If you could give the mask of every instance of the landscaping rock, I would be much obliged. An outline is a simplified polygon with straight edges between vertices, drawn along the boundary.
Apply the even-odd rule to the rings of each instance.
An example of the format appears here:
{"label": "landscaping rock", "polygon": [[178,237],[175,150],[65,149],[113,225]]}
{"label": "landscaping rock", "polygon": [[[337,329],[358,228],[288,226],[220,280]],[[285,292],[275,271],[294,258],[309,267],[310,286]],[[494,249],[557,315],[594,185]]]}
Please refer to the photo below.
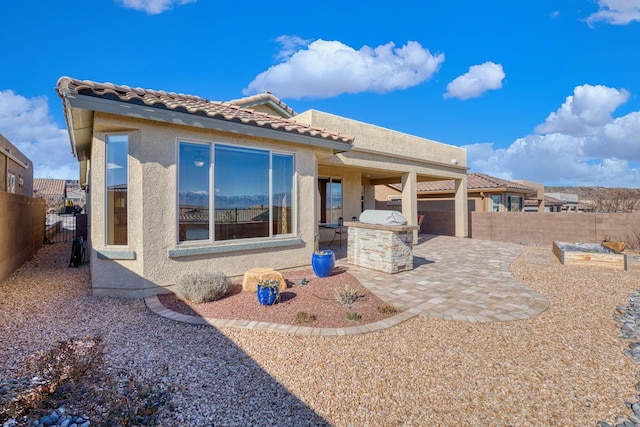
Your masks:
{"label": "landscaping rock", "polygon": [[255,268],[245,272],[243,277],[242,292],[257,292],[257,284],[262,280],[277,280],[280,284],[279,290],[281,291],[286,290],[287,286],[282,274],[272,268]]}
{"label": "landscaping rock", "polygon": [[627,245],[623,242],[602,242],[602,245],[611,249],[617,252],[623,252],[626,246]]}

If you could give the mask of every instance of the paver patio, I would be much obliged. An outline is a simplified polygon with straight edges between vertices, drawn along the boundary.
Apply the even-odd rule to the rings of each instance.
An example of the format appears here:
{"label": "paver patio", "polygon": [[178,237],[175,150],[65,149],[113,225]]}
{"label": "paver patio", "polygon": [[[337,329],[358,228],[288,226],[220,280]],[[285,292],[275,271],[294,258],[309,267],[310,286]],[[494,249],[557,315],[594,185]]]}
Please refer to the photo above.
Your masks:
{"label": "paver patio", "polygon": [[[345,328],[306,328],[278,325],[277,330],[302,335],[347,335],[363,333],[390,327],[417,315],[448,320],[475,322],[504,321],[528,318],[544,311],[549,305],[549,300],[513,278],[508,268],[523,251],[516,244],[422,234],[418,245],[413,246],[414,270],[390,274],[356,266],[348,263],[346,258],[347,246],[332,248],[336,254],[336,266],[345,268],[375,295],[399,309],[400,313],[388,319],[368,325]],[[274,325],[262,322],[234,322],[218,319],[207,319],[179,314],[166,309],[154,295],[146,298],[147,306],[158,314],[179,321],[197,324],[207,323],[217,327],[230,326],[254,329],[275,329]]]}

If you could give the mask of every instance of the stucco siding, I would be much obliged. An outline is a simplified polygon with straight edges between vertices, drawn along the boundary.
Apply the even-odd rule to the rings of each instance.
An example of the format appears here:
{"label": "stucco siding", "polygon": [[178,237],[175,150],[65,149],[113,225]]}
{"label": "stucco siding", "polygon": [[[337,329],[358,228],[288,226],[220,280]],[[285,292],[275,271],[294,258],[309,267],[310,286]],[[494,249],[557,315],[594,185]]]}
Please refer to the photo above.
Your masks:
{"label": "stucco siding", "polygon": [[[92,171],[90,184],[93,206],[91,236],[93,250],[92,259],[92,280],[95,294],[135,297],[164,292],[171,288],[182,274],[196,270],[220,271],[231,277],[241,276],[246,270],[256,267],[268,267],[282,269],[308,265],[315,246],[316,222],[315,218],[316,170],[316,155],[331,156],[331,150],[307,147],[284,142],[255,138],[243,137],[180,126],[166,125],[96,113],[95,126],[100,132],[95,133],[92,146]],[[212,243],[177,243],[177,180],[176,153],[178,140],[212,142],[259,148],[267,148],[295,154],[296,210],[293,214],[296,221],[297,230],[294,238],[248,239]],[[128,188],[129,244],[125,247],[105,246],[105,138],[108,133],[125,131],[129,134],[129,184]],[[247,249],[251,242],[264,243],[268,245],[255,250]],[[286,245],[269,247],[268,242],[278,240]],[[225,250],[200,253],[212,248]],[[98,257],[102,252],[113,257]],[[238,245],[243,250],[231,250]],[[131,255],[136,259],[121,259]]]}
{"label": "stucco siding", "polygon": [[424,138],[345,118],[314,110],[310,110],[293,117],[297,121],[339,131],[344,134],[351,135],[356,137],[352,147],[351,152],[361,149],[401,156],[409,156],[419,159],[448,164],[452,164],[452,160],[457,160],[459,166],[467,166],[466,150],[461,148],[434,141]]}

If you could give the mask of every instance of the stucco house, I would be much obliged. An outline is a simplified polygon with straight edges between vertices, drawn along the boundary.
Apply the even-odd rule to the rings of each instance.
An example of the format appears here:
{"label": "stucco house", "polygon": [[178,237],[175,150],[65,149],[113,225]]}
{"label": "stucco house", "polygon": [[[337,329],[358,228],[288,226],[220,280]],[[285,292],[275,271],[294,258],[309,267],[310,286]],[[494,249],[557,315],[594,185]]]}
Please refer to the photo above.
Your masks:
{"label": "stucco house", "polygon": [[33,192],[33,165],[30,159],[29,159],[8,140],[4,136],[0,134],[0,191],[22,195],[31,197]]}
{"label": "stucco house", "polygon": [[67,194],[66,180],[62,179],[36,178],[33,181],[33,196],[46,200],[47,212],[49,214],[65,213],[65,205]]}
{"label": "stucco house", "polygon": [[226,102],[212,101],[196,96],[61,77],[55,88],[62,101],[73,151],[80,164],[80,186],[86,190],[89,219],[90,267],[94,294],[138,298],[168,291],[180,275],[195,270],[221,271],[231,277],[241,276],[248,269],[265,266],[281,269],[310,265],[311,255],[321,241],[331,239],[320,225],[359,216],[363,209],[375,209],[375,185],[403,183],[401,210],[411,225],[417,222],[417,184],[424,181],[452,179],[455,187],[456,236],[467,237],[466,150],[315,110],[298,114],[271,93]]}

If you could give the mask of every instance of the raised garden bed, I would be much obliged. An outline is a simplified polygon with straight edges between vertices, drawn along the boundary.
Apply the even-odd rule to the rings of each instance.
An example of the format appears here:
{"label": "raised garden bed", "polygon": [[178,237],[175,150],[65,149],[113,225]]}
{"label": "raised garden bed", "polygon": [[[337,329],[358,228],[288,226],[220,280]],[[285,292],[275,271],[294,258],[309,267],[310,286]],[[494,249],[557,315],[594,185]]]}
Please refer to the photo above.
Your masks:
{"label": "raised garden bed", "polygon": [[559,242],[553,241],[553,251],[563,265],[575,265],[593,267],[605,268],[617,270],[627,270],[627,256],[614,250],[600,244],[586,243],[575,243]]}

